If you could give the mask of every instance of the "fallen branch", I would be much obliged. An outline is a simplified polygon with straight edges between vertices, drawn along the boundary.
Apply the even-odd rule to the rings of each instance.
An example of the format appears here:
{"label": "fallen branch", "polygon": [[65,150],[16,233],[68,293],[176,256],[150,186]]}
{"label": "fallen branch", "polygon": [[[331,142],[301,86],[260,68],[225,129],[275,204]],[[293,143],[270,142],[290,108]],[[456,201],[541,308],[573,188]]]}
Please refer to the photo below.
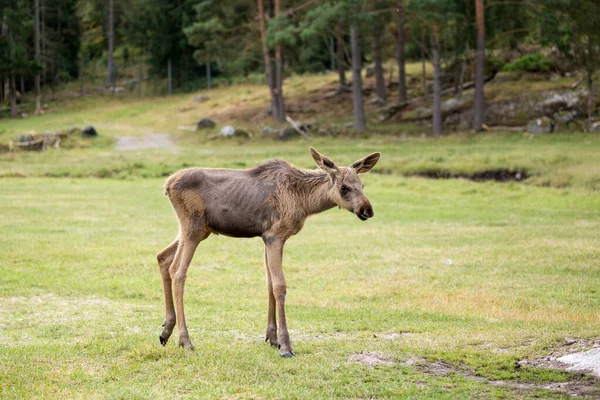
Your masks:
{"label": "fallen branch", "polygon": [[299,134],[307,138],[309,138],[308,137],[307,133],[301,130],[299,126],[291,117],[287,116],[286,115],[286,119]]}

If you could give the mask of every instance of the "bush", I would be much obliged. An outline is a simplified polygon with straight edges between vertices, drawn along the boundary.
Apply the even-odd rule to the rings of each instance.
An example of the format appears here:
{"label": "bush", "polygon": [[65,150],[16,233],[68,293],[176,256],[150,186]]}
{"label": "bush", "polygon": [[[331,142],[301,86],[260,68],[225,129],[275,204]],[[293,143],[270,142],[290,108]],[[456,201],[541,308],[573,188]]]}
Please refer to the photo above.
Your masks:
{"label": "bush", "polygon": [[541,54],[539,53],[531,53],[533,54],[528,54],[515,61],[504,66],[503,71],[508,72],[547,72],[551,71],[555,69],[552,63]]}

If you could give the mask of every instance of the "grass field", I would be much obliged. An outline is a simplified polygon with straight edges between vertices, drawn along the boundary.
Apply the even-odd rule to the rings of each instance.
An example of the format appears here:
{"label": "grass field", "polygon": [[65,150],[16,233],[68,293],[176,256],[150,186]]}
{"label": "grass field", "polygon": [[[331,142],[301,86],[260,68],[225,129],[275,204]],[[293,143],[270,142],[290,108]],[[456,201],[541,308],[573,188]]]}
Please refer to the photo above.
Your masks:
{"label": "grass field", "polygon": [[[511,133],[453,135],[440,139],[402,134],[403,126],[376,129],[367,136],[328,138],[281,143],[263,140],[218,142],[172,129],[187,117],[168,115],[191,99],[181,96],[171,104],[148,100],[67,104],[65,110],[41,117],[3,123],[0,140],[26,130],[42,131],[86,123],[98,125],[101,136],[93,142],[72,141],[73,147],[39,153],[0,153],[0,399],[44,398],[48,399],[225,398],[229,399],[426,398],[566,398],[573,394],[589,398],[600,397],[600,383],[590,376],[543,368],[536,362],[556,351],[568,350],[565,339],[592,344],[600,331],[600,136],[588,134],[533,136]],[[214,235],[200,245],[189,272],[186,288],[186,316],[195,352],[186,352],[176,346],[176,333],[165,349],[157,340],[164,317],[162,288],[155,256],[177,233],[175,216],[161,189],[166,175],[185,166],[249,167],[266,158],[282,157],[304,168],[313,166],[307,147],[313,145],[342,165],[374,151],[383,151],[382,160],[373,173],[365,175],[366,192],[375,207],[376,217],[366,222],[337,209],[309,218],[302,232],[287,243],[283,264],[288,283],[287,310],[291,338],[297,358],[283,359],[263,341],[266,324],[267,302],[261,239],[233,239]],[[474,182],[463,179],[434,180],[408,176],[425,170],[468,174],[498,168],[528,171],[525,182]],[[149,132],[169,132],[176,142],[173,150],[113,151],[116,135],[142,135]]]}

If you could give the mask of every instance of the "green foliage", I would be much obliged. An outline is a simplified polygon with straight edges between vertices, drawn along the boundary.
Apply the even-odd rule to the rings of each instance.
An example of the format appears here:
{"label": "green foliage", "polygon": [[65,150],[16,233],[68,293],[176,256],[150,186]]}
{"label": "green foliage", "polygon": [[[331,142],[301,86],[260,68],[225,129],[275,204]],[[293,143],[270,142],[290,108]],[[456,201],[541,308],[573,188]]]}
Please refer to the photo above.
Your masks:
{"label": "green foliage", "polygon": [[551,71],[555,68],[549,60],[540,53],[534,53],[525,55],[519,59],[511,63],[507,64],[503,67],[503,71],[508,72],[547,72]]}
{"label": "green foliage", "polygon": [[194,6],[194,13],[190,15],[191,23],[183,30],[190,45],[194,47],[194,57],[199,64],[210,62],[216,63],[219,71],[228,77],[236,75],[245,75],[259,67],[260,49],[257,32],[249,26],[253,21],[252,16],[254,12],[251,2],[230,0],[226,1],[206,0]]}

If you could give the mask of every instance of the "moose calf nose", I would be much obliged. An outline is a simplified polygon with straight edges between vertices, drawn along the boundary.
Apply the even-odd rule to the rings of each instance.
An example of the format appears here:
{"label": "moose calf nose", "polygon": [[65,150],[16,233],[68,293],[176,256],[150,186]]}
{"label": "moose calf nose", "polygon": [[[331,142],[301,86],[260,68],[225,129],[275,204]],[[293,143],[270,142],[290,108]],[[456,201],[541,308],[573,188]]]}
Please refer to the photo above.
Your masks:
{"label": "moose calf nose", "polygon": [[365,206],[367,207],[363,207],[359,210],[359,214],[365,219],[366,219],[370,218],[374,216],[374,212],[372,207],[370,206]]}

